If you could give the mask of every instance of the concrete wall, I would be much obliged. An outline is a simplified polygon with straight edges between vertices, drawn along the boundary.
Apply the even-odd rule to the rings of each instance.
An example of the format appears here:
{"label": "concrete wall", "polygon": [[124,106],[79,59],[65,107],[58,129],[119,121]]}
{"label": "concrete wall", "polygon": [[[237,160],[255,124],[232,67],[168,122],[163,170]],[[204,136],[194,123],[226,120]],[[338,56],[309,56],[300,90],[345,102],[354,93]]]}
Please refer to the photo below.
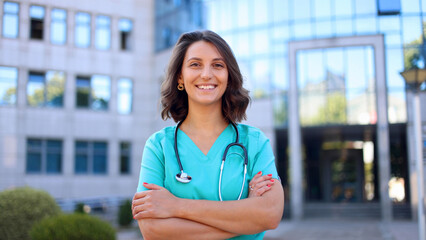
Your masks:
{"label": "concrete wall", "polygon": [[[154,19],[153,14],[153,1],[125,0],[121,1],[107,0],[86,1],[82,0],[69,1],[37,0],[27,1],[19,1],[20,8],[19,37],[15,39],[0,38],[0,66],[17,67],[19,72],[16,106],[0,106],[0,191],[13,187],[26,185],[47,190],[56,198],[84,198],[108,196],[130,197],[134,194],[137,185],[142,151],[146,140],[152,132],[152,128],[156,123],[151,116],[154,111],[156,94],[151,90],[157,87],[156,79],[152,77],[153,35]],[[43,71],[52,70],[63,71],[66,75],[64,103],[63,108],[37,108],[26,106],[26,88],[29,70]],[[26,142],[29,137],[44,139],[54,138],[63,140],[62,174],[26,174]],[[111,98],[108,111],[95,111],[88,109],[75,109],[75,77],[80,74],[87,75],[97,74],[108,75],[111,79]],[[74,145],[76,140],[104,141],[108,143],[108,169],[106,175],[74,175]],[[92,18],[92,46],[88,48],[78,48],[74,46],[74,16],[77,11],[88,12]],[[67,43],[63,45],[54,45],[50,43],[50,12],[52,8],[67,9]],[[133,79],[133,112],[128,115],[122,115],[117,112],[117,81],[121,76]],[[95,17],[99,14],[111,16],[111,49],[103,51],[94,48]],[[46,8],[44,41],[29,40],[29,8],[32,3]],[[124,52],[119,49],[119,36],[118,21],[121,17],[133,19],[132,51]],[[120,141],[128,141],[132,143],[131,162],[131,174],[121,176],[119,168],[119,145]]]}

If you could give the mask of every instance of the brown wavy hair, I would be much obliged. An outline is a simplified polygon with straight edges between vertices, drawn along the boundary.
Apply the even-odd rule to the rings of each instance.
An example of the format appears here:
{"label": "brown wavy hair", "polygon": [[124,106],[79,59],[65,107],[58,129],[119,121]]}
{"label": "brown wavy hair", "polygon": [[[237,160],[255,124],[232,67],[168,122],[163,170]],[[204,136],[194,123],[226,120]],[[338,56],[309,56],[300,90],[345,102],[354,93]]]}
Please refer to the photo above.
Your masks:
{"label": "brown wavy hair", "polygon": [[161,115],[164,120],[171,118],[176,122],[184,121],[188,113],[188,96],[186,92],[177,90],[178,79],[181,74],[183,62],[185,56],[188,48],[192,44],[199,41],[205,41],[213,44],[217,49],[224,60],[228,70],[228,84],[222,99],[222,111],[223,115],[227,120],[235,123],[246,119],[246,111],[247,107],[250,102],[249,92],[243,86],[243,78],[235,57],[231,49],[224,39],[217,34],[208,30],[203,31],[195,31],[182,34],[174,47],[167,70],[166,77],[161,87],[161,100],[162,110]]}

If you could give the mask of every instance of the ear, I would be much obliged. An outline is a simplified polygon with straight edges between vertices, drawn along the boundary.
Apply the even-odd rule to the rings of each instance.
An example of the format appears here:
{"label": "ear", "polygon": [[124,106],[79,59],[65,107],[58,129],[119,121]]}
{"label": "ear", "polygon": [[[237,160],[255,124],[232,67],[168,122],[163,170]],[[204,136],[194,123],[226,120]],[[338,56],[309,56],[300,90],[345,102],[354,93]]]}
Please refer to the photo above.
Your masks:
{"label": "ear", "polygon": [[178,82],[178,84],[183,84],[184,82],[182,78],[182,75],[179,75]]}

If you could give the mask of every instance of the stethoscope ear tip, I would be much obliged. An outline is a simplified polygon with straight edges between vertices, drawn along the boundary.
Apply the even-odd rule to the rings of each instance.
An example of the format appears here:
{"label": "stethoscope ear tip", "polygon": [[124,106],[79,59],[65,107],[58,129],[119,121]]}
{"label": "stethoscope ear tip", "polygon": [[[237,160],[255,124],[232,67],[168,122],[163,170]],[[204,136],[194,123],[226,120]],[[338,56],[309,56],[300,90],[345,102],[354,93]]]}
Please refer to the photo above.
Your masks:
{"label": "stethoscope ear tip", "polygon": [[187,175],[187,174],[183,172],[181,173],[176,174],[176,177],[177,181],[178,181],[182,183],[188,183],[192,180],[191,176]]}

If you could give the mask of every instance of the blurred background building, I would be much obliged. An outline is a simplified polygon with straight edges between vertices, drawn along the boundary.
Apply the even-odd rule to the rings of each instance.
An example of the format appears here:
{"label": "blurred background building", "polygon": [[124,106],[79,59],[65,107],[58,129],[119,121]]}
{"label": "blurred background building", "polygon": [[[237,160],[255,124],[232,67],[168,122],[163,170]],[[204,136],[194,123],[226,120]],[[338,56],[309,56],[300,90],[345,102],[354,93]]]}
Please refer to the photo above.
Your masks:
{"label": "blurred background building", "polygon": [[[26,185],[46,189],[60,201],[81,201],[85,199],[127,198],[132,196],[136,188],[142,151],[145,141],[151,133],[173,122],[161,122],[158,104],[160,87],[172,48],[181,33],[198,29],[212,29],[226,39],[236,55],[253,100],[248,113],[248,123],[261,128],[271,140],[276,152],[277,164],[286,194],[285,216],[297,219],[305,217],[415,218],[417,201],[410,93],[406,92],[400,72],[413,67],[424,68],[426,0],[177,0],[75,1],[29,0],[25,1],[2,1],[0,52],[0,189]],[[424,153],[426,151],[426,85],[421,93]]]}

